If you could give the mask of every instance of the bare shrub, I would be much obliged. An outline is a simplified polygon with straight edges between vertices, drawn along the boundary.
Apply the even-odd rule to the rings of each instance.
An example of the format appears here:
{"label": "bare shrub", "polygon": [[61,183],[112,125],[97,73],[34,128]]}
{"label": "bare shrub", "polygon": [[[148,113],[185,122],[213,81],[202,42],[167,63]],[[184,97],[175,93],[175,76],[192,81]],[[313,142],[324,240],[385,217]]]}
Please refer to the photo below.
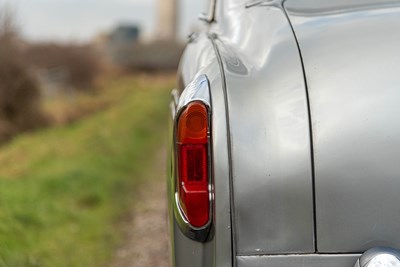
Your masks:
{"label": "bare shrub", "polygon": [[62,68],[66,70],[67,74],[65,81],[66,85],[78,90],[84,90],[93,86],[97,76],[101,70],[101,62],[100,57],[92,46],[88,45],[57,44],[45,43],[33,44],[28,47],[24,53],[26,60],[34,67],[47,70]]}
{"label": "bare shrub", "polygon": [[15,21],[15,14],[8,4],[0,7],[0,142],[4,141],[16,134],[20,132],[33,129],[44,125],[46,120],[40,109],[39,100],[40,102],[40,91],[36,81],[30,73],[28,67],[24,62],[19,49],[20,43],[17,37],[17,29]]}

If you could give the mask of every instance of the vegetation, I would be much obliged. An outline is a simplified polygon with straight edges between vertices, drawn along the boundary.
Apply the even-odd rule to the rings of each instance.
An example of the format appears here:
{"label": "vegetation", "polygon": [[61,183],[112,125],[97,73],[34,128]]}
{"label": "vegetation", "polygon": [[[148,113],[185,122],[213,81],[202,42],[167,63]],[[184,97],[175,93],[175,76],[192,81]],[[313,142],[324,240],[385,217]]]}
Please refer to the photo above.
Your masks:
{"label": "vegetation", "polygon": [[46,124],[46,119],[40,109],[40,91],[37,82],[30,72],[26,65],[20,49],[20,43],[17,37],[17,27],[15,23],[14,14],[9,6],[0,6],[0,99],[0,142],[6,141],[18,133],[38,128]]}
{"label": "vegetation", "polygon": [[0,149],[0,231],[0,266],[21,267],[39,266],[48,267],[78,267],[103,266],[109,259],[120,239],[118,228],[118,222],[135,202],[135,188],[145,179],[153,179],[149,170],[160,167],[151,165],[153,156],[162,144],[166,123],[168,95],[172,82],[170,78],[154,78],[142,76],[138,78],[124,78],[107,83],[106,88],[94,97],[101,100],[97,103],[107,103],[102,110],[72,123],[19,136]]}
{"label": "vegetation", "polygon": [[101,72],[103,63],[102,60],[103,55],[97,52],[94,46],[88,45],[60,44],[47,43],[29,44],[24,50],[24,56],[28,64],[42,71],[42,79],[53,80],[55,75],[58,83],[62,82],[64,87],[71,88],[74,90],[88,90],[93,86],[97,78]]}
{"label": "vegetation", "polygon": [[[47,126],[52,123],[41,109],[42,96],[64,93],[74,94],[78,91],[88,91],[94,87],[104,68],[103,56],[91,45],[56,44],[42,43],[31,44],[21,39],[19,32],[15,10],[10,4],[0,4],[0,132],[0,143],[4,143],[18,134]],[[75,115],[67,121],[75,119]]]}

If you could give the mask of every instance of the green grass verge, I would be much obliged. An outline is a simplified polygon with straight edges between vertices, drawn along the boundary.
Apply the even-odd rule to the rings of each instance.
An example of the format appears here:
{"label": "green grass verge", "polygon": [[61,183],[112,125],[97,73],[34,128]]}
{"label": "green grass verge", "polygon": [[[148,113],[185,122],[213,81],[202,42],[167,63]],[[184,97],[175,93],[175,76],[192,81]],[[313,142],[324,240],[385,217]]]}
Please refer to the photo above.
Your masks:
{"label": "green grass verge", "polygon": [[125,78],[109,83],[104,95],[113,97],[113,104],[106,109],[67,126],[44,130],[18,137],[14,141],[0,149],[0,266],[21,267],[41,266],[48,267],[103,266],[110,258],[120,239],[117,222],[135,203],[135,187],[144,179],[155,179],[151,176],[152,158],[162,144],[166,126],[168,94],[172,84],[171,79],[153,81],[149,78],[139,79]]}

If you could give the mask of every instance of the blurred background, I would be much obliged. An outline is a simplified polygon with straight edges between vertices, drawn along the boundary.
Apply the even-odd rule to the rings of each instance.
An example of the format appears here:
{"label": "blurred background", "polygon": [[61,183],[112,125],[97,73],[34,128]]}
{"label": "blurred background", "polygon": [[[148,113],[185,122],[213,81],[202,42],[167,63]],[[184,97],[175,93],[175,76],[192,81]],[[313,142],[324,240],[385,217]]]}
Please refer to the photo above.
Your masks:
{"label": "blurred background", "polygon": [[208,9],[203,0],[0,0],[0,266],[24,267],[43,266],[169,266],[168,232],[165,193],[165,149],[167,128],[169,93],[175,85],[175,73],[188,34],[202,26],[197,23],[197,15]]}

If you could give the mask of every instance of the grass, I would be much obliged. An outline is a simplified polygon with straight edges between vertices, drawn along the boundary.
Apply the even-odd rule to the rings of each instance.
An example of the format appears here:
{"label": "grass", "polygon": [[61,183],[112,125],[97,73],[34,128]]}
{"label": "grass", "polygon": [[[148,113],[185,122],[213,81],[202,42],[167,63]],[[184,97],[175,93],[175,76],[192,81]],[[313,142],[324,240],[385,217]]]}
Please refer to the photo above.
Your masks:
{"label": "grass", "polygon": [[172,83],[170,78],[157,79],[144,78],[124,78],[107,84],[108,89],[101,92],[98,97],[113,99],[105,109],[68,125],[44,130],[19,137],[0,149],[0,266],[23,267],[103,266],[110,258],[121,237],[118,228],[118,221],[135,203],[135,188],[144,179],[154,179],[151,174],[153,156],[162,144],[166,126],[168,96]]}
{"label": "grass", "polygon": [[[98,85],[93,88],[86,90],[73,90],[64,88],[64,90],[59,89],[52,97],[46,97],[43,103],[44,112],[49,115],[50,118],[53,125],[64,125],[82,117],[108,107],[121,99],[126,92],[123,90],[106,90],[109,85],[106,81],[115,78],[117,74],[113,74],[112,76],[102,77],[96,84]],[[136,82],[144,82],[144,80],[149,79],[149,77],[140,75]],[[165,75],[164,78],[158,77],[165,80]]]}

